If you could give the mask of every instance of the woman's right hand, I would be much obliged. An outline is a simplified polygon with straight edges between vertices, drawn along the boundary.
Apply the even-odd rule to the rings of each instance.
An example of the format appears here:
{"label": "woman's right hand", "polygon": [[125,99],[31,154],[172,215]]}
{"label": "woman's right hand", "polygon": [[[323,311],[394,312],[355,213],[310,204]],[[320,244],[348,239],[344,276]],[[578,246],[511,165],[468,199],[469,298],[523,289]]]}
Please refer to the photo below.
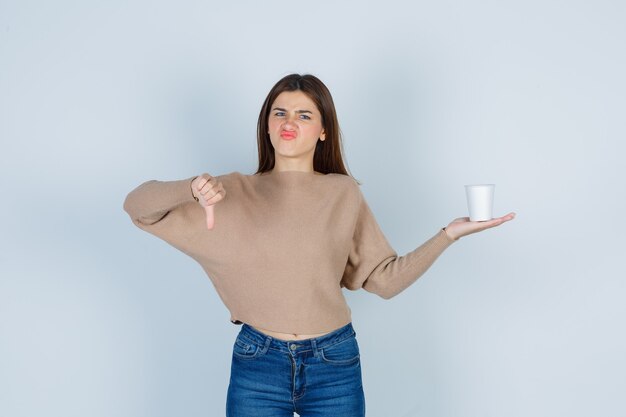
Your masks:
{"label": "woman's right hand", "polygon": [[214,227],[214,209],[213,205],[225,198],[226,192],[221,181],[218,181],[213,177],[205,172],[194,179],[191,184],[192,191],[193,195],[197,200],[200,205],[204,207],[206,215],[207,228],[210,230]]}

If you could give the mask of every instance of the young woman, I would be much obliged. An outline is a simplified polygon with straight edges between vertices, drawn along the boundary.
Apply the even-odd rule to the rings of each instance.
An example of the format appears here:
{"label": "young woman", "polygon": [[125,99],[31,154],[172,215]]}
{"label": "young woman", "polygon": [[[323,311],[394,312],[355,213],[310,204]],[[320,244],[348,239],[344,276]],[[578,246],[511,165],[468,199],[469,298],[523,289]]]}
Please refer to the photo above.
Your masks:
{"label": "young woman", "polygon": [[331,94],[319,79],[311,75],[292,74],[283,78],[271,89],[261,109],[257,129],[259,167],[252,176],[236,172],[215,176],[204,174],[174,181],[146,181],[130,192],[124,201],[124,208],[136,226],[162,239],[193,258],[203,267],[231,315],[230,322],[243,325],[233,344],[230,381],[226,401],[226,415],[232,417],[299,416],[365,416],[365,400],[362,384],[359,348],[342,288],[356,290],[360,288],[388,299],[403,291],[420,277],[446,248],[461,237],[493,227],[514,218],[514,213],[485,222],[472,222],[467,218],[457,218],[419,247],[403,256],[398,256],[379,227],[355,179],[347,174],[344,164],[339,127]]}

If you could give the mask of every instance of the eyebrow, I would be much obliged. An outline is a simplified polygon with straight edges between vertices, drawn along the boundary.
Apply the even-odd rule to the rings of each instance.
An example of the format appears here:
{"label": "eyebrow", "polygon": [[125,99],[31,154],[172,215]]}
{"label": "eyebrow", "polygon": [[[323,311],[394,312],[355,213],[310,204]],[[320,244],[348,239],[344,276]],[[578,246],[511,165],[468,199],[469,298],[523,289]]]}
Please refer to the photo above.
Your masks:
{"label": "eyebrow", "polygon": [[[296,113],[303,114],[303,113],[307,113],[312,114],[312,112],[308,110],[296,110]],[[276,107],[272,109],[272,111],[276,110],[286,112],[286,109],[281,108],[277,107]]]}

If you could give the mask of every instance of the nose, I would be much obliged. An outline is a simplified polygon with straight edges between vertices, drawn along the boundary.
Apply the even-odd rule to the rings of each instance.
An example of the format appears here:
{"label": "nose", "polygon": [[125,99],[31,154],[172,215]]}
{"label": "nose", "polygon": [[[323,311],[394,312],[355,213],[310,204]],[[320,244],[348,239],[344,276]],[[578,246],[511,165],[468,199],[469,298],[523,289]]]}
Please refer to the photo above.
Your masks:
{"label": "nose", "polygon": [[295,127],[295,118],[296,116],[291,114],[287,114],[284,120],[283,125],[283,129],[288,130],[293,130]]}

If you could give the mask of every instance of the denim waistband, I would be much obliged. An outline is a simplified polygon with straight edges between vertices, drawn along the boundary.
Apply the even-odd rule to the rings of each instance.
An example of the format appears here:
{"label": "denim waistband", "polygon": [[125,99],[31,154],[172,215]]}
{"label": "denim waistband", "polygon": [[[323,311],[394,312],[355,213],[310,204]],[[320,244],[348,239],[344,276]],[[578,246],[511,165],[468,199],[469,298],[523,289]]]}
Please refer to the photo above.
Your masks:
{"label": "denim waistband", "polygon": [[300,340],[286,340],[278,339],[261,332],[244,322],[239,334],[244,338],[250,341],[266,348],[278,350],[286,352],[293,353],[310,350],[316,352],[318,348],[322,348],[330,346],[351,337],[357,336],[351,322],[346,325],[320,337]]}

